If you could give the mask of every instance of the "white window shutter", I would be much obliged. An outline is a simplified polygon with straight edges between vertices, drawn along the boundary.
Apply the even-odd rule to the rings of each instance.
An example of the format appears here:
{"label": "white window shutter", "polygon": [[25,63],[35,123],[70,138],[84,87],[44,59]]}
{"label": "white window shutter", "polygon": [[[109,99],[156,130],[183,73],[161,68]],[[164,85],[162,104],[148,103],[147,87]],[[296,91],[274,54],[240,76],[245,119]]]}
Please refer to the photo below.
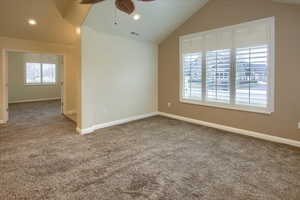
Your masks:
{"label": "white window shutter", "polygon": [[202,96],[202,54],[203,53],[200,52],[196,53],[192,53],[184,54],[183,59],[183,75],[184,73],[183,80],[183,96],[184,98],[201,100]]}
{"label": "white window shutter", "polygon": [[267,107],[268,101],[268,45],[260,46],[246,48],[238,48],[236,51],[236,96],[235,100],[236,104],[253,106],[262,107]]}
{"label": "white window shutter", "polygon": [[194,53],[201,52],[205,49],[203,49],[204,45],[203,37],[196,37],[194,38],[186,39],[182,40],[181,46],[181,50],[183,54],[190,53]]}
{"label": "white window shutter", "polygon": [[273,17],[254,21],[204,32],[191,34],[180,38],[181,50],[181,95],[181,99],[196,100],[190,102],[200,104],[257,112],[269,113],[274,111],[274,72],[275,68],[274,59],[274,46],[275,22]]}
{"label": "white window shutter", "polygon": [[206,61],[206,100],[210,101],[228,103],[230,102],[230,80],[231,60],[231,56],[230,49],[226,49],[224,50],[213,51],[209,51],[207,52]]}
{"label": "white window shutter", "polygon": [[259,46],[263,45],[268,44],[270,40],[270,36],[269,25],[265,23],[260,23],[252,25],[247,25],[239,27],[234,30],[235,32],[235,39],[234,43],[236,48],[248,47],[255,46]]}

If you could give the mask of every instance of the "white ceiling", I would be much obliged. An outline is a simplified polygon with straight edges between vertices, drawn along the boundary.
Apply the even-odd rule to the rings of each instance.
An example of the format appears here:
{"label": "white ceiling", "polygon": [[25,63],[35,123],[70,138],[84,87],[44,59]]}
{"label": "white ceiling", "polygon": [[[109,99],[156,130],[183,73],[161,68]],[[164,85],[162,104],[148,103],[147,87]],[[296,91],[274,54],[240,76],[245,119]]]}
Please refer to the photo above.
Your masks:
{"label": "white ceiling", "polygon": [[[156,42],[158,43],[164,39],[179,26],[183,23],[203,6],[209,1],[207,0],[157,0],[153,2],[141,2],[134,0],[136,7],[135,13],[141,14],[141,19],[137,21],[133,21],[132,16],[130,16],[117,10],[117,17],[118,25],[114,25],[115,8],[113,0],[107,0],[93,6],[84,24],[97,31],[137,38],[138,39]],[[135,32],[139,33],[139,36],[133,36],[130,32]]]}

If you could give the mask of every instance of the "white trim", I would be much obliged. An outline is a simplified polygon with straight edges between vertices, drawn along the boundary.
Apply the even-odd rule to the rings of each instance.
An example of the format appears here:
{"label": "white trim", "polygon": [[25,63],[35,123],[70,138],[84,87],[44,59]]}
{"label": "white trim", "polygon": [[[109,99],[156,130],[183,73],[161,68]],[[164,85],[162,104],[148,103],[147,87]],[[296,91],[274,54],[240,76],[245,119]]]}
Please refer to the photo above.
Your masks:
{"label": "white trim", "polygon": [[180,102],[182,103],[200,105],[209,107],[213,107],[225,109],[235,110],[247,112],[253,112],[263,114],[271,114],[272,112],[273,111],[268,111],[264,109],[260,109],[260,107],[255,107],[244,105],[231,104],[227,104],[219,102],[209,102],[197,100],[188,99],[180,98]]}
{"label": "white trim", "polygon": [[57,83],[50,84],[52,83],[46,84],[39,84],[33,83],[35,84],[24,84],[24,86],[57,86]]}
{"label": "white trim", "polygon": [[209,127],[234,133],[252,137],[261,139],[273,142],[285,144],[297,147],[300,147],[300,141],[282,138],[282,137],[273,136],[263,133],[241,129],[223,125],[203,121],[185,117],[177,115],[161,112],[159,112],[159,115],[187,122],[200,125]]}
{"label": "white trim", "polygon": [[6,122],[4,120],[0,120],[0,124],[5,124]]}
{"label": "white trim", "polygon": [[21,100],[15,101],[10,101],[9,104],[14,103],[22,103],[33,102],[46,101],[59,100],[62,98],[60,97],[57,97],[53,98],[48,98],[34,99]]}
{"label": "white trim", "polygon": [[269,104],[268,106],[271,112],[274,112],[275,110],[275,71],[276,67],[275,62],[275,53],[276,49],[275,44],[275,36],[276,32],[275,27],[275,17],[273,17],[269,19],[271,28],[270,29],[271,31],[270,36],[269,59],[268,59],[270,63],[268,64],[271,66],[269,70],[268,79],[269,79],[268,81],[272,83],[270,85],[269,83],[268,94],[268,98],[270,99]]}
{"label": "white trim", "polygon": [[[195,104],[199,105],[215,107],[243,111],[253,112],[266,114],[270,114],[275,111],[275,17],[269,17],[261,19],[242,23],[236,25],[228,26],[211,30],[185,35],[179,37],[179,68],[180,74],[179,97],[179,101],[183,103]],[[183,96],[184,92],[183,67],[183,54],[182,43],[184,40],[202,37],[209,33],[223,31],[230,31],[234,33],[232,30],[237,28],[260,23],[268,23],[270,27],[270,40],[268,44],[269,48],[268,60],[269,64],[268,77],[268,103],[267,107],[257,107],[249,105],[241,105],[233,103],[234,101],[231,96],[234,91],[232,91],[232,87],[230,90],[230,104],[209,101],[203,98],[203,88],[202,91],[202,99],[188,99]],[[231,87],[235,85],[232,77],[236,75],[231,73],[230,78],[230,83]],[[204,60],[203,56],[207,52],[204,47],[201,53],[202,53],[202,61]],[[231,71],[234,67],[235,63],[231,63]],[[231,50],[236,49],[235,45],[232,45]],[[203,69],[206,66],[202,66],[202,73],[204,73]],[[202,88],[205,86],[205,82],[204,85],[202,83]]]}
{"label": "white trim", "polygon": [[193,33],[181,36],[179,37],[182,39],[190,39],[196,37],[203,36],[205,34],[213,32],[224,31],[230,30],[234,28],[244,27],[244,26],[256,24],[265,23],[271,23],[275,22],[275,17],[273,16],[274,17],[269,17],[256,20],[246,21],[248,22],[243,22],[239,24],[232,25],[219,28],[207,30],[207,31]]}
{"label": "white trim", "polygon": [[95,125],[91,127],[84,129],[76,128],[77,132],[78,132],[82,135],[90,134],[91,133],[98,129],[100,129],[123,124],[133,121],[139,120],[158,115],[166,117],[183,121],[191,123],[209,127],[234,133],[238,134],[252,137],[256,138],[273,142],[285,144],[297,147],[300,147],[300,141],[293,140],[275,136],[273,136],[263,133],[236,128],[232,127],[204,121],[194,119],[181,116],[162,112],[153,112],[146,114],[132,117],[101,124]]}
{"label": "white trim", "polygon": [[86,129],[81,129],[78,127],[77,126],[76,131],[81,135],[86,135],[94,132],[95,131],[94,127],[84,128]]}
{"label": "white trim", "polygon": [[300,147],[300,141],[293,140],[275,136],[273,136],[263,133],[236,128],[232,127],[204,121],[194,119],[181,116],[162,112],[154,112],[146,114],[132,117],[101,124],[95,125],[91,127],[84,129],[76,128],[76,131],[82,135],[90,134],[91,133],[98,129],[100,129],[123,124],[133,121],[139,120],[158,115],[166,117],[183,121],[195,124],[213,128],[230,132],[238,134],[252,137],[256,138],[273,142],[285,144],[297,147]]}
{"label": "white trim", "polygon": [[143,119],[154,116],[158,115],[158,112],[151,112],[153,113],[149,113],[141,115],[131,117],[114,121],[101,124],[94,125],[94,126],[83,129],[78,128],[78,127],[76,128],[77,132],[78,132],[82,135],[90,134],[91,133],[98,129],[106,128],[109,127],[117,125],[123,124],[134,121]]}
{"label": "white trim", "polygon": [[[7,122],[9,117],[8,114],[8,65],[8,57],[7,52],[4,48],[3,50],[2,55],[3,62],[2,71],[3,80],[2,78],[2,86],[3,90],[1,95],[3,96],[3,100],[2,102],[3,104],[1,105],[3,113],[3,121],[6,122]],[[0,72],[1,74],[1,70]]]}

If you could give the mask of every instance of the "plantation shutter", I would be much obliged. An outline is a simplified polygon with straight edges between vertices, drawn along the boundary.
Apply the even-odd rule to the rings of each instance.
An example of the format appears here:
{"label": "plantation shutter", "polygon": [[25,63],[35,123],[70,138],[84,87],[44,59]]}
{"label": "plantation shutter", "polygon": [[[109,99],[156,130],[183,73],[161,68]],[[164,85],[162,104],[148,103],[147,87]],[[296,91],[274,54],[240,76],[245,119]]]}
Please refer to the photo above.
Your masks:
{"label": "plantation shutter", "polygon": [[206,100],[211,101],[221,102],[225,103],[229,103],[230,99],[230,75],[231,63],[230,59],[231,59],[230,49],[224,49],[226,50],[209,51],[207,52],[206,61]]}
{"label": "plantation shutter", "polygon": [[259,46],[243,48],[237,48],[236,51],[236,99],[235,97],[236,104],[245,105],[255,106],[260,107],[267,107],[268,95],[267,93],[268,89],[268,45],[262,45],[264,46]]}
{"label": "plantation shutter", "polygon": [[184,90],[183,92],[185,97],[192,99],[201,99],[202,95],[202,54],[203,53],[200,52],[196,53],[187,53],[183,55],[183,65],[184,83],[183,81],[184,86]]}
{"label": "plantation shutter", "polygon": [[246,47],[257,46],[265,45],[270,43],[271,37],[270,24],[261,22],[263,23],[261,23],[248,25],[247,24],[236,28],[234,30],[234,36],[235,34],[234,41],[235,47],[238,48]]}
{"label": "plantation shutter", "polygon": [[217,106],[229,108],[255,111],[270,112],[274,111],[274,29],[274,17],[217,29],[204,32],[191,34],[180,38],[181,52],[181,98],[189,100],[198,100],[198,104]]}
{"label": "plantation shutter", "polygon": [[184,40],[183,39],[181,44],[183,71],[184,76],[183,77],[183,97],[185,98],[198,100],[201,99],[202,95],[202,61],[203,41],[203,37],[198,37],[188,38]]}

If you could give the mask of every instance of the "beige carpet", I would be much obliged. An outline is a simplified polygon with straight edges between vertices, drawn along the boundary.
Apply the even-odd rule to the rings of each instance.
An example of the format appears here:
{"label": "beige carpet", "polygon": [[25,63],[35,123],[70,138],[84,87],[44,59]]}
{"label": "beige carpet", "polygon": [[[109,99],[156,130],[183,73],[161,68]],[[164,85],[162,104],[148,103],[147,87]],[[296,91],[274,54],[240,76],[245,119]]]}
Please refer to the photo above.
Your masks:
{"label": "beige carpet", "polygon": [[300,149],[237,135],[162,117],[155,117],[115,127],[99,130],[95,133],[87,136],[80,136],[75,133],[75,124],[59,114],[59,102],[43,102],[45,103],[23,104],[14,105],[10,107],[12,116],[11,121],[7,126],[0,126],[0,200],[23,199],[33,200],[37,199],[70,200],[127,200],[131,199],[140,200],[238,200],[300,200]]}

